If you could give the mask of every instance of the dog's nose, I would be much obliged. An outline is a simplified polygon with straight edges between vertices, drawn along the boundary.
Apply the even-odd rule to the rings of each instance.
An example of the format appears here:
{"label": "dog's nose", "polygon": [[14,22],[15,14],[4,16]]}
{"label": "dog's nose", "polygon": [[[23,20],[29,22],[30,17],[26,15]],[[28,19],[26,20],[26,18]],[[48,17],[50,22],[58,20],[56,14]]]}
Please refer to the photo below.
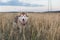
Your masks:
{"label": "dog's nose", "polygon": [[24,18],[23,21],[25,21]]}
{"label": "dog's nose", "polygon": [[22,21],[22,24],[25,25],[25,19],[22,19],[23,23]]}

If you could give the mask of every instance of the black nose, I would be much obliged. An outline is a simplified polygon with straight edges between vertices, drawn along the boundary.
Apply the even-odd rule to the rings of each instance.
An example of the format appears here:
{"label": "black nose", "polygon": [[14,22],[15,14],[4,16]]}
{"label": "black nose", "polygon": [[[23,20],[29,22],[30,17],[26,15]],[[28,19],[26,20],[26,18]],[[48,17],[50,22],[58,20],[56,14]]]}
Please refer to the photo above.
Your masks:
{"label": "black nose", "polygon": [[24,19],[23,20],[24,22]]}

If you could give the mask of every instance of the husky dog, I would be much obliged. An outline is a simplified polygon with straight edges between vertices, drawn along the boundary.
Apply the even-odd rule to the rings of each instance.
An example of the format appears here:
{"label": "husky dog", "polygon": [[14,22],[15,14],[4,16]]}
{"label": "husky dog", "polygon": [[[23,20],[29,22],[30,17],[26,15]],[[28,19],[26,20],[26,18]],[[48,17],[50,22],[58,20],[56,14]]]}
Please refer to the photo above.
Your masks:
{"label": "husky dog", "polygon": [[22,13],[19,15],[15,17],[15,23],[16,23],[20,22],[23,26],[24,25],[28,22],[28,15],[27,14],[23,12],[24,13]]}
{"label": "husky dog", "polygon": [[[28,21],[29,18],[27,14],[23,12],[24,13],[22,13],[15,17],[15,21],[14,21],[16,25],[15,25],[20,31],[21,34],[23,28],[23,31],[27,26],[29,22]],[[14,28],[15,28],[15,27],[14,26]]]}

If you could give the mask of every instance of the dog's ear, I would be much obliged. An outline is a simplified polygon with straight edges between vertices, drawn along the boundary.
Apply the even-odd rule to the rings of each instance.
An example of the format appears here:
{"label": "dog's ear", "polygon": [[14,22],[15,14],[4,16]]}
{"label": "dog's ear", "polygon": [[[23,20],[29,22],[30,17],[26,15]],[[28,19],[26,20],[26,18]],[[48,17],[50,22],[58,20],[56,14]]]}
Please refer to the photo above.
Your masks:
{"label": "dog's ear", "polygon": [[22,14],[18,15],[18,17],[22,16],[20,15]]}
{"label": "dog's ear", "polygon": [[29,16],[27,15],[26,15],[27,17]]}
{"label": "dog's ear", "polygon": [[27,12],[25,15],[28,17],[28,16]]}
{"label": "dog's ear", "polygon": [[18,19],[19,16],[16,16],[15,19],[15,23],[17,23]]}

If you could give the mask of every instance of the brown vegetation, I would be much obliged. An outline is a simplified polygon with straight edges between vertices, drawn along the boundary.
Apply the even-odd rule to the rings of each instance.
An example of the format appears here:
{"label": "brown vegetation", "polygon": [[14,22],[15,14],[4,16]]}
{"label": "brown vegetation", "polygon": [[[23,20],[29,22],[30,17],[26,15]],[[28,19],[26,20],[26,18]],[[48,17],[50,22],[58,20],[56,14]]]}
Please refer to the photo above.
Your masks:
{"label": "brown vegetation", "polygon": [[[14,17],[20,13],[8,13],[10,14],[6,13],[0,13],[0,40],[60,40],[60,14],[58,13],[44,13],[46,14],[42,13],[38,14],[40,13],[30,13],[28,14],[30,18],[30,22],[25,29],[21,29],[23,30],[25,30],[20,33],[18,27],[17,29],[15,25],[13,28],[14,23],[13,25],[14,21]],[[15,27],[15,28],[14,29],[14,27]]]}

